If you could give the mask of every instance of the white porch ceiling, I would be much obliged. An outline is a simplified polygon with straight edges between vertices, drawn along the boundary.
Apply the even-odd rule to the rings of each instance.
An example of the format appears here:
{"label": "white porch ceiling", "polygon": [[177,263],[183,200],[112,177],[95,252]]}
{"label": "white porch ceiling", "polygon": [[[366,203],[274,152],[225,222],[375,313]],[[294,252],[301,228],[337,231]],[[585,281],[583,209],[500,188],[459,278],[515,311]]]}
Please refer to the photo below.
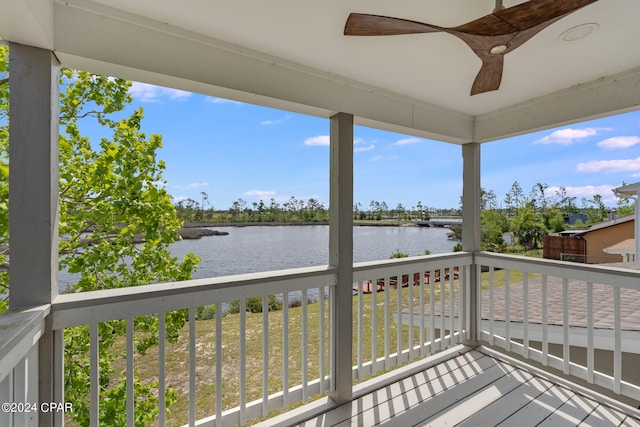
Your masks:
{"label": "white porch ceiling", "polygon": [[[444,26],[456,26],[492,12],[494,0],[418,0],[318,1],[290,0],[248,1],[226,0],[66,0],[3,0],[0,4],[0,38],[54,50],[65,66],[78,68],[295,111],[324,116],[342,111],[355,114],[357,123],[455,143],[482,142],[639,108],[640,102],[640,60],[639,35],[640,0],[600,0],[551,25],[505,58],[503,80],[498,90],[470,97],[470,89],[481,62],[461,40],[443,33],[374,37],[344,37],[344,24],[350,12],[386,15]],[[565,30],[584,23],[598,23],[598,30],[584,39],[568,42],[558,38]],[[524,1],[504,0],[506,8]]]}

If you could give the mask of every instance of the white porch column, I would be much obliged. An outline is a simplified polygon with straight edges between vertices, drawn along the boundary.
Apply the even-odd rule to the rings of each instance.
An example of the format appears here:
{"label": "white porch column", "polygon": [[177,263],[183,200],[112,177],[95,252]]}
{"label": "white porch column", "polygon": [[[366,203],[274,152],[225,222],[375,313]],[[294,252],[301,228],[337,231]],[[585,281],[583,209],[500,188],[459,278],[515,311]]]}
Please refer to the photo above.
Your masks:
{"label": "white porch column", "polygon": [[[52,51],[16,44],[10,44],[10,145],[9,150],[10,172],[9,207],[10,254],[10,290],[9,301],[11,309],[48,304],[58,295],[58,161],[59,63]],[[50,319],[46,321],[47,329],[38,344],[39,350],[38,384],[40,402],[62,402],[61,378],[63,347],[62,333],[52,333]],[[58,425],[61,421],[61,415],[54,416],[50,413],[39,412],[39,425]]]}
{"label": "white porch column", "polygon": [[45,50],[17,44],[10,44],[10,166],[9,213],[10,235],[10,308],[26,307],[50,303],[58,293],[58,132],[59,64],[52,52]]}
{"label": "white porch column", "polygon": [[[463,193],[462,200],[463,204],[462,211],[463,220],[462,239],[462,246],[464,251],[471,252],[476,252],[481,250],[481,220],[480,216],[481,208],[480,160],[480,143],[469,143],[462,146],[463,164]],[[477,319],[477,304],[479,296],[480,281],[474,263],[469,273],[470,287],[469,297],[470,307],[469,317],[470,323],[470,334],[467,344],[472,345],[476,345],[478,328]]]}
{"label": "white porch column", "polygon": [[352,335],[353,237],[353,114],[339,113],[331,117],[330,130],[330,213],[329,264],[337,268],[337,284],[334,302],[335,318],[333,324],[334,348],[334,361],[333,372],[335,389],[331,391],[330,396],[336,403],[343,404],[352,401]]}

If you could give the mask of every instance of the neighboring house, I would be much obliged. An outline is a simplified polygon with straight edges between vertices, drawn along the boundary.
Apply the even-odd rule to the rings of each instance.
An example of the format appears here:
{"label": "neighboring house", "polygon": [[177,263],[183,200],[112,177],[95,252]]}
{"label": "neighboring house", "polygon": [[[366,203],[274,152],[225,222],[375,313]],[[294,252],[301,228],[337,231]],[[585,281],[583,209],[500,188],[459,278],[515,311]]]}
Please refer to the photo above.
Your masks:
{"label": "neighboring house", "polygon": [[613,246],[625,240],[634,238],[634,229],[635,223],[633,214],[594,224],[580,236],[586,241],[586,247],[587,263],[619,262],[623,262],[623,255],[613,252],[608,253],[604,250]]}
{"label": "neighboring house", "polygon": [[627,239],[610,247],[604,248],[604,252],[608,254],[616,254],[622,256],[624,264],[625,263],[631,262],[635,261],[635,239]]}

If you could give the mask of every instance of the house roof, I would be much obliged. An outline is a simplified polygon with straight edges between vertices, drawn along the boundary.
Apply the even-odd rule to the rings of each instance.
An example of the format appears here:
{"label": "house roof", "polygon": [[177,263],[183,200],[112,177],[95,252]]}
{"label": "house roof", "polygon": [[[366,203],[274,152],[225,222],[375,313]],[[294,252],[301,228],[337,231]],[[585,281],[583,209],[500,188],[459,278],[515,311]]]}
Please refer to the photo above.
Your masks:
{"label": "house roof", "polygon": [[632,214],[630,215],[623,216],[610,220],[602,221],[602,222],[591,225],[589,229],[584,232],[584,234],[594,231],[613,226],[617,225],[631,221],[634,221],[634,215]]}
{"label": "house roof", "polygon": [[[451,34],[437,33],[373,37],[343,36],[344,25],[351,12],[391,16],[446,27],[454,27],[492,13],[494,0],[434,0],[391,2],[385,0],[298,2],[288,0],[252,1],[220,0],[206,2],[199,0],[3,0],[0,4],[0,39],[53,50],[64,66],[304,113],[327,117],[339,111],[355,114],[355,123],[454,143],[483,142],[637,109],[640,104],[640,52],[637,48],[637,18],[640,14],[640,3],[636,0],[598,0],[553,23],[512,52],[504,55],[504,67],[500,89],[471,96],[470,89],[482,62],[464,42]],[[585,23],[592,32],[587,37],[571,41],[566,32]],[[505,8],[521,4],[524,0],[504,0]]]}
{"label": "house roof", "polygon": [[620,254],[625,254],[631,252],[632,254],[635,250],[635,239],[627,239],[608,247],[603,249],[605,253]]}

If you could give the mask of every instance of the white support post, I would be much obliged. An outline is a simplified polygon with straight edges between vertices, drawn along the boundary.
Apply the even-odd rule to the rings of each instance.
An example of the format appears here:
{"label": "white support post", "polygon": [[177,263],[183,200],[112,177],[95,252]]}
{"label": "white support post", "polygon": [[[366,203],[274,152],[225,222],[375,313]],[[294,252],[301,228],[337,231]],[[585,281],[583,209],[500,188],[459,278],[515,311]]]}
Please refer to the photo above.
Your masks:
{"label": "white support post", "polygon": [[333,323],[334,344],[333,342],[334,362],[333,370],[335,389],[330,392],[330,396],[338,405],[352,401],[352,311],[353,259],[353,114],[339,113],[331,117],[330,132],[330,217],[329,264],[337,268],[337,286],[333,303],[335,316]]}
{"label": "white support post", "polygon": [[[480,217],[481,207],[480,162],[480,143],[469,143],[462,146],[463,164],[463,195],[462,200],[463,204],[462,211],[463,222],[462,237],[462,246],[464,251],[476,253],[481,250],[481,221]],[[478,344],[478,304],[480,288],[480,282],[474,260],[469,272],[470,288],[469,300],[470,304],[470,311],[469,316],[470,340],[466,344],[474,346]]]}
{"label": "white support post", "polygon": [[[10,44],[10,145],[9,149],[10,171],[9,206],[10,242],[10,261],[11,265],[9,302],[12,309],[48,304],[58,295],[58,165],[59,63],[52,51],[16,44]],[[62,334],[51,331],[51,320],[47,319],[46,324],[47,328],[39,343],[39,398],[41,402],[61,402],[61,385],[55,382],[61,378]],[[50,413],[39,412],[39,425],[57,425],[61,418]]]}

